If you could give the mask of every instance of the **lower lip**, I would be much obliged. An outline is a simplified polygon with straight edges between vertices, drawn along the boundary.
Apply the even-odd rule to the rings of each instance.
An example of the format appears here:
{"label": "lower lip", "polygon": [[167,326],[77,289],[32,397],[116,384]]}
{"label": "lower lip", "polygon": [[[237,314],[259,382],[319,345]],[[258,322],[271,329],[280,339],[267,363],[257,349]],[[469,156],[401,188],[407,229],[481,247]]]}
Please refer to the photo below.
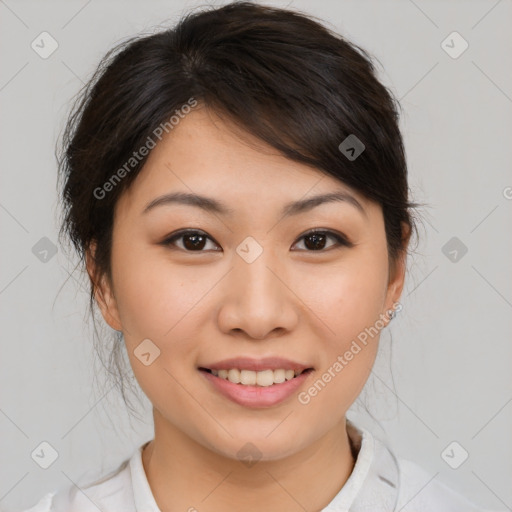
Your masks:
{"label": "lower lip", "polygon": [[282,383],[264,387],[236,384],[203,370],[199,370],[210,383],[224,396],[230,399],[237,404],[248,407],[259,408],[272,406],[280,403],[284,401],[288,398],[302,385],[312,372],[312,370],[305,371],[298,376]]}

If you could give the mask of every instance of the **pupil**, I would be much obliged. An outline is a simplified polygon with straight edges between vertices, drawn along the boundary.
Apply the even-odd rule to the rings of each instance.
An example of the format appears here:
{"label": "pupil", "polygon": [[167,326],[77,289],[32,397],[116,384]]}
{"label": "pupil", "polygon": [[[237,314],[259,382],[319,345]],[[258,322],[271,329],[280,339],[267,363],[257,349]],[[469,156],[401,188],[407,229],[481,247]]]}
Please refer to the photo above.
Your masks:
{"label": "pupil", "polygon": [[[185,240],[184,244],[187,249],[193,249],[202,248],[204,245],[204,236],[196,234],[192,234],[194,235],[185,235],[184,240],[185,238]],[[190,243],[188,242],[193,239],[193,240],[195,240]]]}
{"label": "pupil", "polygon": [[[316,250],[324,248],[325,244],[325,235],[323,234],[318,234],[314,233],[316,234],[308,235],[305,239],[305,244],[308,249],[312,249]],[[308,239],[313,241],[313,243],[308,243]],[[318,247],[317,243],[320,243],[320,247]]]}

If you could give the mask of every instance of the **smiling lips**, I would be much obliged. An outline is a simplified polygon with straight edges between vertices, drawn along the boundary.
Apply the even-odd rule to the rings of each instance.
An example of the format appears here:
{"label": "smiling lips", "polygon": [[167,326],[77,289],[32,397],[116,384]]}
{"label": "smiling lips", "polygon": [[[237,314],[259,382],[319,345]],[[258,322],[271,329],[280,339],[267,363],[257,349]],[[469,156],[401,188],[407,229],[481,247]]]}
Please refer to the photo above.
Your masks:
{"label": "smiling lips", "polygon": [[238,404],[250,407],[267,407],[281,402],[290,396],[307,378],[314,368],[294,361],[275,357],[262,359],[240,358],[234,358],[198,368],[207,379],[220,393]]}

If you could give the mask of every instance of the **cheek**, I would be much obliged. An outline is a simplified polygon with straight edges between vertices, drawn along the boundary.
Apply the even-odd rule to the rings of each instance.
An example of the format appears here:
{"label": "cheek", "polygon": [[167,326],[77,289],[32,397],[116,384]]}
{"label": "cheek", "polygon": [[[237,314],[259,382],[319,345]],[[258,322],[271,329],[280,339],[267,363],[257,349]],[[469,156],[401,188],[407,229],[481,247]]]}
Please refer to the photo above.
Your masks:
{"label": "cheek", "polygon": [[116,300],[127,342],[134,343],[145,338],[155,339],[161,342],[165,339],[170,340],[178,334],[194,307],[207,292],[211,285],[194,266],[186,267],[173,265],[159,249],[133,248],[124,254],[114,246],[112,254],[113,277],[116,293]]}
{"label": "cheek", "polygon": [[328,269],[319,267],[302,279],[301,288],[305,301],[321,321],[322,334],[316,341],[320,349],[318,353],[321,367],[317,373],[316,384],[311,391],[311,410],[317,408],[317,413],[321,415],[322,407],[346,410],[358,396],[368,377],[377,354],[379,335],[384,324],[380,317],[385,299],[387,277],[387,260],[385,252],[374,246],[356,253],[341,260],[339,264]]}
{"label": "cheek", "polygon": [[328,327],[327,331],[335,344],[341,343],[355,336],[366,327],[373,325],[380,315],[386,297],[387,269],[387,261],[386,254],[379,251],[379,247],[369,247],[364,250],[354,251],[350,254],[347,250],[347,255],[334,265],[311,267],[310,271],[301,273],[300,280],[301,295],[309,306]]}
{"label": "cheek", "polygon": [[[197,307],[212,285],[209,279],[197,272],[197,267],[178,267],[165,258],[159,250],[143,248],[134,248],[129,252],[124,253],[114,244],[112,254],[113,277],[119,314],[121,319],[127,351],[135,377],[145,393],[155,405],[164,407],[172,394],[179,407],[186,407],[186,398],[179,393],[179,388],[174,379],[185,383],[189,369],[182,363],[194,356],[196,349],[193,341],[198,339],[198,329],[204,322],[198,321],[197,314],[201,310]],[[159,354],[149,365],[145,365],[141,354],[148,352],[153,356]],[[141,345],[142,340],[150,339],[152,344]]]}

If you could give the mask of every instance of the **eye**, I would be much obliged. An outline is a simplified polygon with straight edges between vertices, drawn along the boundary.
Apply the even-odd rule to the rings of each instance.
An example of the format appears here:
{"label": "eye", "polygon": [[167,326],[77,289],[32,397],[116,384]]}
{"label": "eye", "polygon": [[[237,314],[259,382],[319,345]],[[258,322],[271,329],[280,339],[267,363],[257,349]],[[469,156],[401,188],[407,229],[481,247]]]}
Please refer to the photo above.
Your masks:
{"label": "eye", "polygon": [[[207,246],[209,240],[214,246],[212,250],[219,246],[212,238],[202,231],[196,230],[184,230],[173,234],[161,243],[165,246],[174,246],[187,252],[206,252],[205,246]],[[301,236],[299,240],[304,240],[305,247],[307,252],[314,252],[321,251],[338,246],[343,246],[352,247],[353,245],[345,236],[339,233],[328,230],[315,229]],[[335,241],[326,248],[326,242],[329,238]]]}
{"label": "eye", "polygon": [[328,248],[332,248],[338,246],[343,246],[352,247],[353,245],[344,235],[328,230],[315,229],[303,235],[299,240],[305,240],[304,244],[308,251],[306,252],[321,251],[325,250],[326,240],[330,238],[336,242],[327,247]]}
{"label": "eye", "polygon": [[[207,241],[212,241],[215,246],[219,247],[206,233],[196,230],[185,230],[174,234],[163,241],[162,244],[166,246],[175,246],[188,252],[206,252],[204,249],[207,244]],[[178,241],[184,242],[181,246],[175,243]]]}

